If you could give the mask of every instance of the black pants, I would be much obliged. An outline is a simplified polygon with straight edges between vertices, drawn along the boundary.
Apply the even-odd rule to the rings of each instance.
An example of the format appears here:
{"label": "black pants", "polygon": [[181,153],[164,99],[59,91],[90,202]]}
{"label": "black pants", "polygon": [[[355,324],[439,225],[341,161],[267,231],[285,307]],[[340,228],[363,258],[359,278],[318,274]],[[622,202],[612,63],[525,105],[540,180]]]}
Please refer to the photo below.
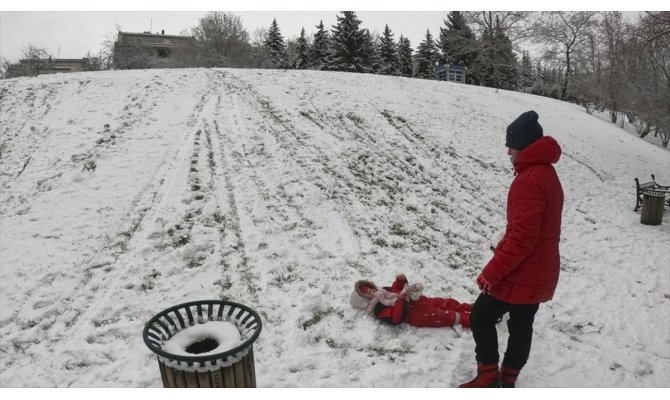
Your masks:
{"label": "black pants", "polygon": [[507,347],[503,361],[505,366],[515,369],[521,369],[526,363],[530,354],[534,317],[540,304],[528,304],[516,305],[500,301],[488,295],[482,293],[475,302],[471,311],[471,329],[476,345],[475,349],[477,361],[488,364],[495,364],[499,363],[498,343],[496,323],[504,314],[509,312],[509,319],[507,323],[509,332]]}

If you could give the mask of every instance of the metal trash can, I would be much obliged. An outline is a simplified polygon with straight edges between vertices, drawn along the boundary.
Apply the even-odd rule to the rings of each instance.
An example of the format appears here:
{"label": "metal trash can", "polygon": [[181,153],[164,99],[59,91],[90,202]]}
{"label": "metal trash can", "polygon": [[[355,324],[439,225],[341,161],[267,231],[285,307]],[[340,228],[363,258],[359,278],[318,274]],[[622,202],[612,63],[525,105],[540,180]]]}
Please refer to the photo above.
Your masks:
{"label": "metal trash can", "polygon": [[[259,315],[247,306],[232,302],[216,300],[206,300],[186,303],[169,308],[154,316],[146,325],[143,332],[144,342],[157,357],[164,388],[256,388],[253,342],[260,336],[262,325]],[[239,335],[235,334],[235,327]]]}
{"label": "metal trash can", "polygon": [[662,222],[664,210],[664,206],[666,191],[655,189],[645,189],[643,192],[643,200],[641,210],[641,223],[647,225],[660,225]]}

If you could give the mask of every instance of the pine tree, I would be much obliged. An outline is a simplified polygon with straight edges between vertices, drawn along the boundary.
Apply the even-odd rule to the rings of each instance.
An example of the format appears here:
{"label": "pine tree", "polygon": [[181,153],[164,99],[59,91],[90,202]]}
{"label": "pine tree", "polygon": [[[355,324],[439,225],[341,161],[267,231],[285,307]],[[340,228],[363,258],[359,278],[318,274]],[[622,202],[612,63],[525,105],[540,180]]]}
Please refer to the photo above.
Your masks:
{"label": "pine tree", "polygon": [[[466,22],[464,14],[458,11],[453,11],[448,14],[447,19],[443,21],[447,29],[441,27],[438,43],[438,46],[443,56],[451,63],[463,63],[468,70],[475,70],[474,66],[478,55],[477,50],[479,45],[476,37]],[[478,84],[477,76],[472,74],[466,74],[466,81],[470,83]]]}
{"label": "pine tree", "polygon": [[535,69],[536,69],[535,74],[537,78],[536,81],[540,82],[541,83],[545,83],[547,79],[546,71],[546,67],[543,67],[543,66],[540,60],[538,60]]}
{"label": "pine tree", "polygon": [[520,77],[518,65],[517,57],[513,50],[513,46],[511,40],[504,33],[498,23],[495,34],[497,39],[496,41],[501,44],[497,57],[499,64],[500,64],[498,70],[500,72],[499,81],[500,88],[511,90],[516,90],[519,86]]}
{"label": "pine tree", "polygon": [[308,63],[310,68],[321,70],[327,65],[327,60],[329,52],[330,40],[328,33],[324,28],[323,21],[321,21],[317,28],[318,29],[314,36],[312,45],[308,54]]}
{"label": "pine tree", "polygon": [[309,45],[305,36],[305,32],[304,28],[302,28],[300,36],[297,41],[296,46],[295,53],[295,57],[292,63],[292,67],[296,69],[306,69],[308,66],[308,61]]}
{"label": "pine tree", "polygon": [[496,22],[492,30],[488,28],[484,29],[481,41],[483,46],[479,61],[481,66],[478,70],[478,74],[481,81],[485,86],[513,90],[517,88],[519,84],[518,64],[513,49],[511,41],[502,30],[499,19],[496,16]]}
{"label": "pine tree", "polygon": [[413,74],[413,65],[412,56],[413,50],[409,39],[401,35],[399,39],[398,48],[397,50],[398,68],[400,76],[411,77]]}
{"label": "pine tree", "polygon": [[400,68],[398,54],[396,50],[396,46],[393,40],[393,34],[386,24],[383,35],[380,38],[380,64],[379,73],[385,75],[400,75]]}
{"label": "pine tree", "polygon": [[359,28],[361,22],[353,11],[342,11],[343,16],[337,16],[337,24],[332,27],[331,51],[329,55],[327,69],[338,71],[367,72],[369,67],[366,63],[366,57],[363,53],[363,49],[365,38],[365,31]]}
{"label": "pine tree", "polygon": [[364,72],[378,73],[381,65],[380,47],[377,39],[370,33],[368,29],[363,29],[363,43],[361,47],[361,64],[364,68]]}
{"label": "pine tree", "polygon": [[528,92],[528,89],[532,86],[533,82],[533,69],[528,51],[524,51],[522,58],[521,71],[521,79],[522,89],[524,92]]}
{"label": "pine tree", "polygon": [[439,55],[431,34],[429,30],[427,30],[426,36],[419,46],[417,52],[417,67],[414,76],[418,78],[429,79],[435,79],[435,63],[439,57]]}
{"label": "pine tree", "polygon": [[268,54],[268,63],[271,68],[288,68],[288,57],[285,44],[275,17],[269,29],[264,46]]}

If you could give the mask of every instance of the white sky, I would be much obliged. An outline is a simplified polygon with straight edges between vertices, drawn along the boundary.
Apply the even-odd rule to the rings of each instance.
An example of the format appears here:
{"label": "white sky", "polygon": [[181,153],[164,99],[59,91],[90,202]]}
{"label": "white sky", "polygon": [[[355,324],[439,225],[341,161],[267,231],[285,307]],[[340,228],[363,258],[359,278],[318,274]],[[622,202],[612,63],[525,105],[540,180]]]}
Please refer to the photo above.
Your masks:
{"label": "white sky", "polygon": [[[413,49],[423,40],[428,28],[435,38],[449,11],[438,11],[449,5],[458,6],[462,11],[466,5],[468,10],[501,9],[534,10],[559,9],[564,10],[605,9],[596,2],[578,2],[573,0],[540,6],[538,2],[513,0],[497,3],[479,0],[455,2],[429,0],[381,1],[364,0],[354,1],[290,1],[274,2],[255,0],[225,2],[208,0],[191,0],[179,5],[161,6],[155,1],[140,0],[132,1],[127,0],[90,2],[69,0],[54,2],[29,0],[18,2],[3,2],[0,13],[0,57],[14,62],[21,57],[21,50],[28,43],[45,48],[56,58],[81,58],[89,51],[95,54],[101,49],[106,38],[112,38],[118,24],[123,31],[136,32],[150,31],[176,35],[197,25],[199,19],[209,10],[232,11],[240,16],[250,36],[256,28],[269,26],[275,16],[285,39],[298,36],[303,26],[309,35],[316,30],[315,26],[322,20],[327,30],[336,23],[337,10],[349,9],[356,10],[363,27],[380,34],[387,23],[394,34],[395,41],[402,34],[410,39]],[[616,0],[605,3],[608,10],[631,10],[631,2]],[[660,6],[635,2],[636,9],[656,9]]]}

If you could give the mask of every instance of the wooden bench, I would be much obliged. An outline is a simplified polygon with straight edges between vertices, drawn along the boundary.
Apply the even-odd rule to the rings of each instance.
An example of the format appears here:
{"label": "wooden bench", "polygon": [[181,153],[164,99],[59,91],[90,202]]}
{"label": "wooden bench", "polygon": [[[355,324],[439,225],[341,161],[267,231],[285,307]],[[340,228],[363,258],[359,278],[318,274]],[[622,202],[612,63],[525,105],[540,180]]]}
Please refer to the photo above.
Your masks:
{"label": "wooden bench", "polygon": [[[652,180],[657,187],[666,191],[668,191],[668,194],[670,194],[670,186],[667,186],[661,185],[656,182],[654,174],[651,174],[651,176]],[[670,197],[669,195],[666,199],[665,204],[666,206],[670,207]]]}
{"label": "wooden bench", "polygon": [[[667,192],[670,188],[670,186],[666,186],[660,185],[656,182],[654,174],[651,175],[652,180],[644,183],[640,183],[638,178],[635,178],[636,186],[636,205],[633,211],[638,211],[642,204],[643,198],[643,194],[644,190],[649,189],[659,189]],[[670,197],[664,202],[670,207]]]}

